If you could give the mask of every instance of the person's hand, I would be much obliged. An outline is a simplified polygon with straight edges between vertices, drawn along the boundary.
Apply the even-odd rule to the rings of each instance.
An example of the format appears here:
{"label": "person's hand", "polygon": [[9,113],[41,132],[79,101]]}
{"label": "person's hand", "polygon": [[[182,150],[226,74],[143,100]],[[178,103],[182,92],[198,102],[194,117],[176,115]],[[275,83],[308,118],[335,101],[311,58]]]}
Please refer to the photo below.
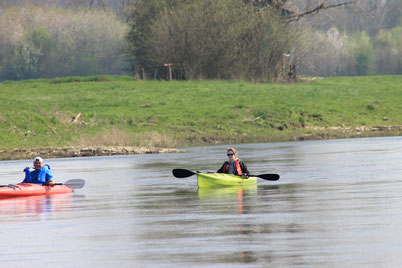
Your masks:
{"label": "person's hand", "polygon": [[248,175],[245,173],[242,174],[243,179],[248,179]]}
{"label": "person's hand", "polygon": [[54,180],[49,180],[48,183],[49,186],[54,186],[55,183]]}

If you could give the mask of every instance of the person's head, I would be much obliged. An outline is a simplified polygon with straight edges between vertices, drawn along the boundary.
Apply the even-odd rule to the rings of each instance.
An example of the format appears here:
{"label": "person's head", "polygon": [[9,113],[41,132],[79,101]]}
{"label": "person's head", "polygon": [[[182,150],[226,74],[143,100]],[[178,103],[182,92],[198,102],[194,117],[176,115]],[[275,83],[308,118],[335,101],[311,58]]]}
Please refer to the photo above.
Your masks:
{"label": "person's head", "polygon": [[227,155],[230,161],[236,161],[238,159],[238,155],[235,149],[233,148],[228,148],[227,151]]}
{"label": "person's head", "polygon": [[33,166],[34,164],[34,169],[36,170],[40,170],[43,166],[44,165],[43,160],[41,157],[37,157],[34,159]]}

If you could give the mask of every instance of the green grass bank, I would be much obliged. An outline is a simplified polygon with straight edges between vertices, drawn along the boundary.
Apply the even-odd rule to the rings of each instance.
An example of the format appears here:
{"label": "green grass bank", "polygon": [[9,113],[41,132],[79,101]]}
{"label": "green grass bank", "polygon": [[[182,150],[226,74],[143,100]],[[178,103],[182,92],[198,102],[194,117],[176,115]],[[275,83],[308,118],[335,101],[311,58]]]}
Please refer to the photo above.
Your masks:
{"label": "green grass bank", "polygon": [[[222,144],[358,137],[402,135],[402,76],[341,77],[318,79],[306,82],[291,84],[269,84],[242,82],[212,81],[137,81],[127,76],[97,76],[0,82],[0,149],[4,159],[12,159],[24,157],[24,150],[29,151],[39,148],[50,148],[119,146],[150,147],[167,148],[206,144]],[[16,157],[18,150],[22,154]]]}

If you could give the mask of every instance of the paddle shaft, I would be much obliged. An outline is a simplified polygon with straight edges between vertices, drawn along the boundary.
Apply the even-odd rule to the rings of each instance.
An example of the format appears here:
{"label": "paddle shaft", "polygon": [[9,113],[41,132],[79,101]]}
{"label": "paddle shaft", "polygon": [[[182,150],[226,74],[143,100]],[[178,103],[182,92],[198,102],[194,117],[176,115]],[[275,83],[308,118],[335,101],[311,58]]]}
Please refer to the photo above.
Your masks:
{"label": "paddle shaft", "polygon": [[[173,169],[172,171],[173,175],[177,178],[184,178],[192,176],[196,174],[198,174],[194,172],[189,170],[183,169]],[[277,174],[261,174],[259,175],[247,175],[250,177],[258,177],[265,180],[274,181],[279,180],[280,176]]]}
{"label": "paddle shaft", "polygon": [[[41,185],[47,186],[60,185],[64,185],[70,188],[75,189],[79,189],[83,188],[85,184],[85,180],[81,179],[72,179],[74,180],[69,180],[64,183],[45,184],[43,184]],[[18,185],[8,184],[10,185],[0,185],[0,187],[7,187],[14,188],[18,188]]]}
{"label": "paddle shaft", "polygon": [[19,186],[10,184],[8,185],[0,185],[0,187],[6,187],[15,188],[19,188],[17,187]]}

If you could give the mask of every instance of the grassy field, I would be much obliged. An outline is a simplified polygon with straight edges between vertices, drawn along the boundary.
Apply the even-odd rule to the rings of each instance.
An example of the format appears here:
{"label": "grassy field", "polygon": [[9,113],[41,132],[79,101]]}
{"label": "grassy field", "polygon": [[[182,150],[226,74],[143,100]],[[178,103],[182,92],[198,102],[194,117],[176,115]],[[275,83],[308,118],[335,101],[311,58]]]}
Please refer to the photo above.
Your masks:
{"label": "grassy field", "polygon": [[29,80],[16,82],[0,82],[0,149],[7,150],[11,149],[66,146],[143,146],[172,147],[205,144],[283,141],[289,140],[365,136],[400,135],[400,128],[385,131],[373,131],[368,129],[374,126],[402,126],[402,76],[343,77],[319,79],[295,84],[265,84],[242,82],[198,81],[136,81],[126,76],[100,76],[96,77],[74,77],[54,79]]}

